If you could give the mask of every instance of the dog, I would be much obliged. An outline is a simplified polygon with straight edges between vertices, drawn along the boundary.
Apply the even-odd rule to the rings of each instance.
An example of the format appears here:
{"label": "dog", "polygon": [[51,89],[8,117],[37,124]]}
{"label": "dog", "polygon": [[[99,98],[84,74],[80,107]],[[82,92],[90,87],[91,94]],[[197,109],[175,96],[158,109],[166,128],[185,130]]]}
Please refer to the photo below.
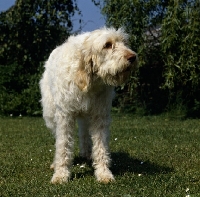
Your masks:
{"label": "dog", "polygon": [[112,101],[114,97],[114,87],[122,84],[127,80],[130,75],[131,71],[136,70],[138,62],[137,54],[127,46],[128,36],[122,28],[117,29],[105,27],[94,31],[84,33],[74,36],[70,36],[64,43],[53,50],[45,64],[45,70],[40,81],[40,86],[42,98],[41,101],[43,109],[43,117],[47,127],[51,129],[55,135],[55,155],[54,160],[51,166],[54,170],[54,173],[50,183],[64,183],[70,180],[70,169],[72,165],[73,157],[73,147],[74,143],[73,136],[76,120],[78,121],[79,130],[80,152],[80,156],[87,158],[91,158],[93,162],[94,172],[98,182],[107,183],[115,180],[113,175],[109,168],[111,161],[109,150],[109,127],[111,120],[111,111]]}

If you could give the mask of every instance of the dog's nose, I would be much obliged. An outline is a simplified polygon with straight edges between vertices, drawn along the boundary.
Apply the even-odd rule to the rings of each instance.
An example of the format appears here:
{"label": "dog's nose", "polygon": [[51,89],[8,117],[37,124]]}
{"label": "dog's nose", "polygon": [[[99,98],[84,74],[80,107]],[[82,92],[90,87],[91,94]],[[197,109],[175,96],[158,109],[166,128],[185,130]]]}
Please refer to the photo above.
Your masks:
{"label": "dog's nose", "polygon": [[133,63],[136,59],[136,55],[134,54],[130,54],[127,56],[127,60],[131,63]]}

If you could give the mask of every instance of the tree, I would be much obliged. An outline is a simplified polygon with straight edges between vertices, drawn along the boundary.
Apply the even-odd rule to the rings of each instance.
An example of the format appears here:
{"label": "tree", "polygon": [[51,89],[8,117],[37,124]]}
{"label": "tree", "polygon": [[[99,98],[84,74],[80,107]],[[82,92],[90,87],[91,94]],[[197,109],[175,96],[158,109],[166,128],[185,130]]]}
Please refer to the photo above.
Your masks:
{"label": "tree", "polygon": [[165,79],[164,88],[170,89],[171,97],[175,99],[178,94],[184,104],[189,107],[188,108],[190,112],[194,113],[195,111],[199,113],[200,109],[200,36],[200,1],[196,0],[190,1],[177,0],[175,1],[170,1],[170,5],[168,9],[162,24],[162,50],[164,55],[163,57],[165,64],[165,70],[164,75]]}
{"label": "tree", "polygon": [[[19,113],[33,113],[30,106],[28,110],[21,97],[26,91],[26,96],[28,96],[27,90],[32,93],[31,87],[37,84],[39,80],[39,75],[42,71],[42,66],[41,66],[48,56],[51,51],[59,44],[63,42],[70,34],[73,27],[71,19],[75,12],[79,11],[75,0],[34,0],[36,1],[28,0],[17,0],[14,6],[5,12],[0,13],[0,71],[5,74],[0,79],[1,94],[0,97],[0,107],[2,113],[10,113],[15,111]],[[37,92],[32,99],[37,99],[33,103],[39,107],[39,91],[36,87]],[[14,107],[8,107],[12,103]],[[13,101],[18,99],[19,97],[19,102]]]}
{"label": "tree", "polygon": [[177,95],[180,97],[178,102],[180,102],[180,98],[185,104],[190,103],[189,109],[192,105],[200,110],[200,86],[199,82],[200,76],[200,69],[199,65],[200,61],[200,37],[199,39],[200,31],[200,4],[199,0],[149,0],[106,0],[102,1],[96,0],[92,0],[96,5],[100,6],[109,26],[113,26],[117,28],[122,26],[130,35],[130,42],[133,50],[138,52],[140,64],[138,75],[136,93],[134,90],[136,85],[133,77],[122,89],[118,89],[118,92],[123,93],[123,97],[118,98],[125,98],[121,104],[125,107],[127,100],[131,102],[131,106],[133,106],[136,97],[133,93],[137,94],[137,101],[150,112],[160,112],[165,109],[168,103],[177,102]]}
{"label": "tree", "polygon": [[[137,78],[133,75],[128,83],[124,87],[116,89],[118,93],[122,94],[122,96],[119,96],[120,103],[119,103],[122,107],[126,106],[130,109],[135,109],[134,105],[135,102],[150,111],[154,110],[155,111],[162,110],[166,102],[165,95],[167,93],[160,88],[163,82],[162,72],[163,70],[163,63],[161,51],[160,40],[160,28],[162,21],[164,13],[165,14],[168,1],[166,0],[153,0],[149,1],[145,0],[105,0],[103,2],[95,0],[95,4],[100,6],[105,17],[107,22],[107,26],[123,27],[130,36],[130,44],[133,50],[137,51],[139,58],[140,66]],[[162,98],[162,104],[159,98]]]}

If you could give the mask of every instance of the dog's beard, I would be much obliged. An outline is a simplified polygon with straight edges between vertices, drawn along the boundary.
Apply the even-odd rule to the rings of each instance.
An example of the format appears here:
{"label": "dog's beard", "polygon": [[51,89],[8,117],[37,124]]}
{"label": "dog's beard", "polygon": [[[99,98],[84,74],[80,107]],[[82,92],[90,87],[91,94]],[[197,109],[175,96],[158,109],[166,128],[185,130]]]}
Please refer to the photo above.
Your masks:
{"label": "dog's beard", "polygon": [[[135,64],[133,64],[127,63],[117,67],[119,68],[117,69],[97,69],[98,71],[96,72],[97,76],[101,78],[105,84],[113,86],[117,86],[121,85],[126,82],[129,78],[131,74],[131,72],[135,70]],[[112,64],[110,67],[112,68]]]}
{"label": "dog's beard", "polygon": [[123,71],[115,74],[114,76],[110,74],[107,74],[103,80],[104,80],[104,84],[105,83],[112,86],[117,86],[121,85],[127,81],[129,79],[131,72],[129,69],[127,69]]}

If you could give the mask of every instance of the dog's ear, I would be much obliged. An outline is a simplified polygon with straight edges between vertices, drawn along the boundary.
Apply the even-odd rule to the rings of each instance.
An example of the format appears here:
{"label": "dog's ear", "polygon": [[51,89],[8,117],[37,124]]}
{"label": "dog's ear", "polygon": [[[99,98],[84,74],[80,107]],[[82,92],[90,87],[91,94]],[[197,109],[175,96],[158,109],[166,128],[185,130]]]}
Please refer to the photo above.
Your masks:
{"label": "dog's ear", "polygon": [[86,57],[82,57],[79,63],[79,66],[76,73],[75,78],[75,80],[74,78],[76,84],[79,88],[81,91],[86,92],[87,92],[90,86],[92,78],[92,58],[88,56]]}
{"label": "dog's ear", "polygon": [[79,62],[79,66],[76,73],[75,80],[76,85],[78,86],[81,91],[86,92],[89,90],[91,83],[93,75],[93,60],[94,56],[93,51],[93,44],[91,35],[87,36],[82,44],[80,51],[79,58],[80,56]]}

